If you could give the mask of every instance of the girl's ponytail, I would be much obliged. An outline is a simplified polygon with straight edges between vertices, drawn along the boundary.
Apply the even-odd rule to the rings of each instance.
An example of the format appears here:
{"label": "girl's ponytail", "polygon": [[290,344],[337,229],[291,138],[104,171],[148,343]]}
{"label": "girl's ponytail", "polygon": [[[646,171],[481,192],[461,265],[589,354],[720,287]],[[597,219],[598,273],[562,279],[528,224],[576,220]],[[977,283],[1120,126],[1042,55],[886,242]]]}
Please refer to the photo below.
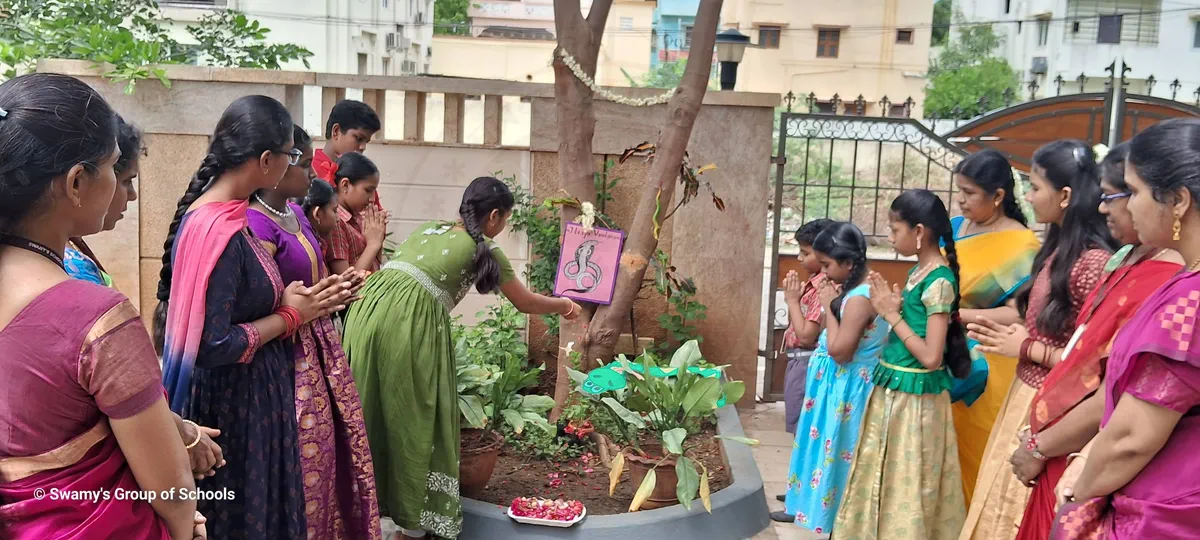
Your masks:
{"label": "girl's ponytail", "polygon": [[492,177],[478,177],[465,190],[459,211],[465,229],[476,243],[476,251],[473,264],[476,289],[480,294],[489,294],[499,291],[502,275],[499,263],[491,252],[491,245],[483,233],[482,216],[489,216],[494,210],[506,215],[513,208],[515,201],[510,189],[501,181]]}

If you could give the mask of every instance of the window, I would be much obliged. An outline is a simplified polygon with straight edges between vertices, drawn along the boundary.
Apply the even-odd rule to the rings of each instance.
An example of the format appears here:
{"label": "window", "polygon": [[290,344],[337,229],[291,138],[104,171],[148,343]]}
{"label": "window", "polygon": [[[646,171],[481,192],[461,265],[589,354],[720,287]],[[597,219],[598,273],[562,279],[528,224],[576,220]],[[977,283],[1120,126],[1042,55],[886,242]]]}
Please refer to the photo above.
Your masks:
{"label": "window", "polygon": [[382,57],[382,75],[391,75],[391,58],[386,56]]}
{"label": "window", "polygon": [[1046,18],[1039,18],[1037,22],[1038,36],[1038,46],[1045,46],[1048,42],[1048,35],[1050,23],[1050,19]]}
{"label": "window", "polygon": [[907,106],[903,104],[894,104],[889,107],[888,116],[891,117],[906,117],[906,110]]}
{"label": "window", "polygon": [[1119,44],[1121,40],[1121,35],[1122,15],[1108,15],[1099,17],[1099,27],[1097,43],[1102,44]]}
{"label": "window", "polygon": [[759,46],[762,48],[778,49],[779,47],[781,32],[782,28],[778,26],[761,26],[759,29]]}
{"label": "window", "polygon": [[619,21],[619,29],[625,31],[629,31],[633,30],[633,17],[621,17]]}
{"label": "window", "polygon": [[1079,33],[1081,28],[1081,25],[1079,21],[1074,21],[1072,24],[1072,32],[1075,33]]}
{"label": "window", "polygon": [[823,114],[837,114],[835,102],[831,101],[817,101],[815,104],[815,112]]}
{"label": "window", "polygon": [[693,27],[687,24],[684,28],[684,32],[683,49],[690,49],[691,45],[692,33]]}
{"label": "window", "polygon": [[837,58],[840,41],[840,29],[819,29],[818,34],[817,52],[816,56],[820,58]]}
{"label": "window", "polygon": [[1011,10],[1011,0],[1004,0],[1004,12],[1005,14],[1009,14]]}
{"label": "window", "polygon": [[363,53],[357,53],[357,70],[359,75],[368,75],[368,55]]}
{"label": "window", "polygon": [[896,42],[900,44],[912,44],[914,41],[914,31],[911,29],[898,29],[896,37]]}
{"label": "window", "polygon": [[1200,20],[1195,21],[1194,39],[1193,48],[1200,48]]}

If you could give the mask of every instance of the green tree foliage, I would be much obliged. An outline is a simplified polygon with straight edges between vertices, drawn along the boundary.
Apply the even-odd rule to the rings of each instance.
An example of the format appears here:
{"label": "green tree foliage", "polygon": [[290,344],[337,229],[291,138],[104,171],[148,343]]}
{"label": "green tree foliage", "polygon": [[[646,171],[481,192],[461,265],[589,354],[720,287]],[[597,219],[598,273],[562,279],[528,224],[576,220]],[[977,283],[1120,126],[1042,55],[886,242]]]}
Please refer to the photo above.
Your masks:
{"label": "green tree foliage", "polygon": [[[636,81],[626,73],[631,86],[669,89],[678,87],[686,68],[687,60],[683,59],[672,62],[662,62],[642,76],[641,81]],[[709,90],[718,90],[715,65],[709,80]]]}
{"label": "green tree foliage", "polygon": [[468,9],[473,4],[468,0],[437,0],[434,4],[434,33],[446,35],[470,35],[471,33]]}
{"label": "green tree foliage", "polygon": [[938,0],[934,5],[933,9],[932,30],[932,44],[936,46],[945,44],[949,35],[950,25],[953,13],[952,0]]}
{"label": "green tree foliage", "polygon": [[10,77],[32,70],[40,59],[67,59],[86,60],[110,66],[104,75],[114,80],[126,82],[126,93],[132,93],[138,80],[154,78],[169,86],[164,70],[158,65],[203,62],[214,66],[277,69],[287,61],[300,60],[307,66],[312,53],[303,47],[290,44],[264,44],[269,30],[242,14],[231,11],[220,11],[202,18],[197,24],[186,28],[199,45],[184,45],[171,38],[165,26],[170,21],[163,17],[156,0],[10,0],[0,11],[0,62],[3,66],[3,77]]}
{"label": "green tree foliage", "polygon": [[983,113],[978,99],[986,97],[987,102],[994,105],[1002,102],[1005,91],[1011,89],[1015,91],[1018,84],[1017,75],[1004,59],[994,56],[994,52],[1002,43],[1002,38],[994,33],[990,25],[962,26],[956,39],[950,42],[931,66],[925,104],[925,116],[968,119]]}

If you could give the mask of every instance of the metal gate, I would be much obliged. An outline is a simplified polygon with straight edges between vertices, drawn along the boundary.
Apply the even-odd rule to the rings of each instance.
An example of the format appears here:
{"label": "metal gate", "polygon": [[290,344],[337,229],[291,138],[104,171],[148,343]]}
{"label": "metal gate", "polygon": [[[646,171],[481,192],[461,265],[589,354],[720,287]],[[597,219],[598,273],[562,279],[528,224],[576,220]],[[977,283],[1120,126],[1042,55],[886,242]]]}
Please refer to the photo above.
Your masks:
{"label": "metal gate", "polygon": [[812,219],[825,218],[855,223],[868,238],[869,259],[897,259],[887,242],[887,213],[890,202],[905,189],[926,188],[940,195],[949,207],[954,187],[951,170],[966,153],[937,135],[920,123],[910,118],[886,118],[786,112],[779,116],[777,153],[773,160],[775,167],[772,213],[766,350],[761,352],[766,359],[763,394],[764,400],[775,401],[783,398],[783,389],[774,376],[779,346],[776,329],[778,319],[787,320],[786,305],[781,310],[778,300],[781,268],[780,255],[799,252],[793,238],[800,225]]}

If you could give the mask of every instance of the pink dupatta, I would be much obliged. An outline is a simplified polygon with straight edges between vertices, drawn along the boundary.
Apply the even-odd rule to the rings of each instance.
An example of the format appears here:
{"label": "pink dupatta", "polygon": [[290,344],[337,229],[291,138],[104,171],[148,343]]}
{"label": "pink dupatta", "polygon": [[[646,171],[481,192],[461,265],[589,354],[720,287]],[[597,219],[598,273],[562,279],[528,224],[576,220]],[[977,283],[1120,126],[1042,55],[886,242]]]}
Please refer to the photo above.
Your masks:
{"label": "pink dupatta", "polygon": [[193,210],[176,238],[172,260],[173,276],[166,324],[163,357],[163,381],[168,393],[171,411],[183,413],[191,394],[190,384],[205,324],[205,302],[210,276],[230,239],[248,225],[246,200],[204,204]]}

